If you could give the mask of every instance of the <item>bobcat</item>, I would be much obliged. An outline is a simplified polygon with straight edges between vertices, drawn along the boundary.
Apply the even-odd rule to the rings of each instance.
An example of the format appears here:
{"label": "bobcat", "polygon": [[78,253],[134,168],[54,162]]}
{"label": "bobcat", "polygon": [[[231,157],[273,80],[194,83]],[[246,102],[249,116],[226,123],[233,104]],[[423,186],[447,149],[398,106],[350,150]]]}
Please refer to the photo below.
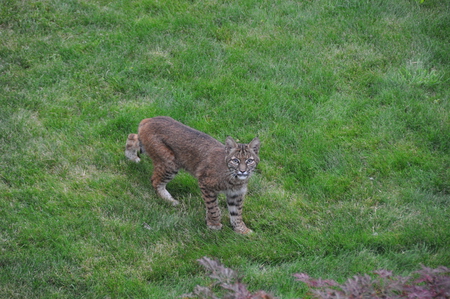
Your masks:
{"label": "bobcat", "polygon": [[243,200],[246,193],[248,180],[260,160],[258,156],[260,145],[260,140],[256,137],[248,144],[236,143],[231,137],[227,137],[224,145],[210,136],[187,126],[169,117],[160,116],[142,120],[139,125],[138,134],[129,134],[125,152],[126,157],[135,162],[140,162],[139,153],[145,153],[152,159],[154,168],[151,180],[153,186],[159,196],[175,205],[179,204],[166,189],[166,185],[170,182],[181,168],[186,170],[197,179],[206,207],[206,222],[208,227],[212,229],[222,229],[221,214],[217,199],[218,193],[225,193],[231,224],[236,233],[247,234],[252,232],[244,223],[242,217]]}

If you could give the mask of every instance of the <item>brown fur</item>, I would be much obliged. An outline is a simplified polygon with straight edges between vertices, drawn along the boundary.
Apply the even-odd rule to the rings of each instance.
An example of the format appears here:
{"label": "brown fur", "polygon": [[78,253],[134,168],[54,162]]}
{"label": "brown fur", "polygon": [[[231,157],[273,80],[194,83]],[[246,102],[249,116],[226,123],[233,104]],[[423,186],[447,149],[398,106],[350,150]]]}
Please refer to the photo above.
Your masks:
{"label": "brown fur", "polygon": [[218,193],[225,193],[230,217],[231,224],[236,232],[244,234],[251,232],[246,226],[242,219],[242,210],[244,197],[246,193],[248,180],[259,161],[258,155],[260,146],[259,138],[255,138],[248,144],[238,144],[229,136],[224,145],[210,136],[187,126],[170,118],[161,116],[142,120],[139,126],[138,134],[130,134],[127,139],[125,154],[132,161],[139,162],[138,152],[145,153],[152,159],[154,168],[151,180],[154,188],[159,196],[175,205],[179,204],[166,189],[167,183],[171,181],[180,169],[184,169],[197,178],[206,207],[206,221],[209,228],[214,229],[221,229],[221,215],[217,200]]}

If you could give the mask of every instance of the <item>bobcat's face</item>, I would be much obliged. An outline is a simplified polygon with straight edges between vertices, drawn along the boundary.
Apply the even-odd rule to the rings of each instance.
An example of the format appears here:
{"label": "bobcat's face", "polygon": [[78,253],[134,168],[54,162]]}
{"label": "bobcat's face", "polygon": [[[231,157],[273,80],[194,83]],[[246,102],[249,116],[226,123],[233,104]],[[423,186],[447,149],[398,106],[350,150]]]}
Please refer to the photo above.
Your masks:
{"label": "bobcat's face", "polygon": [[235,178],[240,180],[244,180],[248,179],[253,171],[256,167],[259,162],[258,152],[259,152],[260,143],[258,138],[253,139],[249,144],[238,144],[229,136],[226,141],[226,149],[227,153],[226,162],[231,175]]}

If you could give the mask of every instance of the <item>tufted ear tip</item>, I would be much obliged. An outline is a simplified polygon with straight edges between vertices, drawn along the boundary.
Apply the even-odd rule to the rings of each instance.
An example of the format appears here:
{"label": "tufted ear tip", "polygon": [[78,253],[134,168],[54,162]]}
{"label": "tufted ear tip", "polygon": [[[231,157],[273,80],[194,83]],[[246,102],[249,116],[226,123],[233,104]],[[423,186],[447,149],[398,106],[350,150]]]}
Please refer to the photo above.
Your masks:
{"label": "tufted ear tip", "polygon": [[225,146],[227,153],[230,153],[231,149],[238,147],[237,143],[235,141],[232,137],[228,136],[226,139]]}
{"label": "tufted ear tip", "polygon": [[255,137],[248,145],[255,153],[256,154],[258,155],[259,153],[260,145],[260,141],[258,137]]}

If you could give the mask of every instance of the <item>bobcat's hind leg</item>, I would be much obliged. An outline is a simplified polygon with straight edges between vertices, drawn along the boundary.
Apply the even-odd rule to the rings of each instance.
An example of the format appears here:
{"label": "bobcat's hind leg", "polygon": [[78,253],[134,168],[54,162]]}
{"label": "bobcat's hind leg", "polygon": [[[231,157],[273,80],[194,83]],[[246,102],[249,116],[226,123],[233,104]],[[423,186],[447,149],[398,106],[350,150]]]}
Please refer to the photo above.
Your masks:
{"label": "bobcat's hind leg", "polygon": [[125,155],[127,158],[137,163],[140,162],[140,158],[138,156],[139,151],[140,153],[140,148],[139,139],[137,134],[129,134],[126,142]]}
{"label": "bobcat's hind leg", "polygon": [[153,174],[151,179],[153,187],[154,187],[157,193],[161,198],[170,202],[175,206],[179,204],[179,201],[175,200],[169,192],[167,191],[166,186],[175,176],[179,171],[176,169],[169,169],[163,166],[154,165],[154,169]]}

